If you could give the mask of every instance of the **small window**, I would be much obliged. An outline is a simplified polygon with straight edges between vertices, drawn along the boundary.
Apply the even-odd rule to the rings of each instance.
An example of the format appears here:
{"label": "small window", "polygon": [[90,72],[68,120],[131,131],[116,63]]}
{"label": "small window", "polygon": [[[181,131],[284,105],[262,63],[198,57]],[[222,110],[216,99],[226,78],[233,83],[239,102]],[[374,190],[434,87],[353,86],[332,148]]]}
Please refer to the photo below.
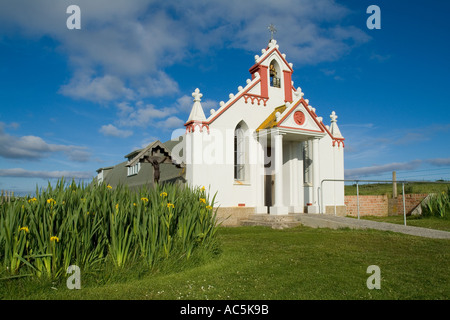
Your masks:
{"label": "small window", "polygon": [[234,179],[241,181],[245,180],[246,174],[245,169],[246,165],[246,150],[245,131],[243,126],[240,122],[235,130],[234,139]]}
{"label": "small window", "polygon": [[312,183],[312,166],[311,151],[309,141],[305,141],[304,143],[303,141],[303,166],[304,176],[303,174],[304,180],[304,184],[308,184]]}
{"label": "small window", "polygon": [[269,69],[270,81],[270,86],[274,87],[279,88],[281,87],[280,76],[280,70],[278,64],[275,60],[273,60],[270,65]]}
{"label": "small window", "polygon": [[137,164],[131,167],[128,167],[128,176],[130,176],[137,175],[139,171],[141,166],[140,162],[137,163]]}

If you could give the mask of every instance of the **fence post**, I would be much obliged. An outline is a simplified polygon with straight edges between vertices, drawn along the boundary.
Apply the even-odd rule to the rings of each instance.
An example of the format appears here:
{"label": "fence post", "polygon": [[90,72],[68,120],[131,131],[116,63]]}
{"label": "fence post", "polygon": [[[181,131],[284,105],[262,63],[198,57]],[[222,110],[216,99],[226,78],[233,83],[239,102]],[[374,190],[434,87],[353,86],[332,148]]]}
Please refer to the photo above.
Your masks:
{"label": "fence post", "polygon": [[396,199],[397,197],[397,188],[396,175],[396,171],[393,171],[392,173],[393,189],[393,198]]}
{"label": "fence post", "polygon": [[404,220],[404,224],[406,227],[406,212],[405,197],[404,182],[402,184],[402,188],[403,204]]}
{"label": "fence post", "polygon": [[358,221],[360,218],[360,213],[359,198],[359,188],[358,181],[356,181],[357,198],[357,211]]}

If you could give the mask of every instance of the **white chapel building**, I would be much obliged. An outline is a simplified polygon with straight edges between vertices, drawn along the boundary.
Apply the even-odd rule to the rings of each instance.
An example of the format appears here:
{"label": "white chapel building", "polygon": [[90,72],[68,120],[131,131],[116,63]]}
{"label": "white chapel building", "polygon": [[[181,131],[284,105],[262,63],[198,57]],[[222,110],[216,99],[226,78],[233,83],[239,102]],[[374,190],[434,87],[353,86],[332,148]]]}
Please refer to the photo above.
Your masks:
{"label": "white chapel building", "polygon": [[[190,115],[185,124],[186,129],[185,134],[171,141],[170,150],[162,151],[165,144],[159,143],[159,154],[170,154],[171,161],[183,178],[183,182],[193,187],[205,187],[211,195],[216,194],[215,205],[231,215],[239,215],[239,211],[254,214],[285,215],[295,213],[316,213],[345,214],[344,195],[344,183],[329,180],[344,180],[344,139],[337,125],[337,117],[334,111],[329,117],[330,124],[326,125],[316,109],[310,105],[300,87],[295,88],[292,80],[293,66],[280,51],[276,40],[271,40],[266,48],[261,50],[261,55],[255,55],[255,63],[249,70],[251,78],[234,93],[230,93],[226,102],[222,101],[216,110],[203,110],[201,100],[203,95],[198,88],[193,94],[193,105]],[[145,154],[150,152],[152,145],[136,153],[127,162],[128,171],[144,160]],[[164,175],[164,167],[161,167],[161,175]],[[99,175],[104,173],[99,169]]]}
{"label": "white chapel building", "polygon": [[[208,186],[211,193],[217,192],[217,202],[222,207],[251,207],[258,214],[268,213],[274,215],[293,213],[326,213],[344,207],[344,182],[321,181],[325,179],[344,179],[344,139],[337,125],[337,115],[333,112],[330,116],[330,126],[324,124],[323,120],[309,104],[300,88],[295,88],[292,81],[293,65],[286,60],[286,55],[281,53],[275,39],[271,41],[267,48],[263,49],[260,56],[255,56],[255,63],[249,70],[252,78],[247,80],[247,85],[238,87],[238,92],[229,94],[229,101],[220,103],[218,110],[211,110],[207,118],[201,104],[202,95],[197,88],[193,94],[194,102],[189,118],[185,124],[186,132],[183,142],[183,157],[177,158],[186,164],[186,182],[193,186]],[[176,150],[172,150],[172,157],[176,158]]]}

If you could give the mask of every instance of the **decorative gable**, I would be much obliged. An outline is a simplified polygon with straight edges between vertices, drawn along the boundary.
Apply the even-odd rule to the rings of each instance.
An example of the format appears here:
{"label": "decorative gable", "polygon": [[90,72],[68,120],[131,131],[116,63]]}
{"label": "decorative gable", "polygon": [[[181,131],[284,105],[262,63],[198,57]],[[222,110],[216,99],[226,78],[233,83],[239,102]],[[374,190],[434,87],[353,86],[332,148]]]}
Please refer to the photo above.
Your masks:
{"label": "decorative gable", "polygon": [[323,133],[325,132],[321,123],[322,118],[317,117],[313,109],[309,105],[305,105],[301,102],[305,100],[300,100],[294,106],[289,106],[284,113],[280,115],[280,119],[277,123],[277,127],[287,129],[292,129],[301,131],[305,131]]}
{"label": "decorative gable", "polygon": [[266,49],[262,49],[262,56],[255,55],[255,64],[248,70],[252,74],[252,78],[255,79],[256,75],[258,74],[261,80],[261,91],[260,93],[261,97],[269,97],[269,86],[284,88],[284,102],[292,102],[292,82],[293,64],[286,61],[286,55],[281,53],[278,49],[280,47],[276,44],[276,40],[272,39]]}
{"label": "decorative gable", "polygon": [[132,167],[141,162],[147,162],[151,163],[155,159],[159,161],[163,160],[165,164],[166,163],[172,163],[171,153],[169,149],[162,143],[158,140],[148,145],[145,149],[144,147],[133,159],[128,161],[127,167]]}

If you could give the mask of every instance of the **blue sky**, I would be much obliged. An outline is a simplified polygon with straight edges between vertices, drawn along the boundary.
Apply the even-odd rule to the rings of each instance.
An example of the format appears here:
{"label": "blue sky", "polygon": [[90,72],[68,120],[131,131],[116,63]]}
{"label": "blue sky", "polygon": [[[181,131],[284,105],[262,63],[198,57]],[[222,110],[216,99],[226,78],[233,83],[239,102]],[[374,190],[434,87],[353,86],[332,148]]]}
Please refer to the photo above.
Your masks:
{"label": "blue sky", "polygon": [[[168,140],[175,129],[183,127],[192,105],[192,93],[198,86],[203,94],[202,104],[206,114],[224,100],[250,77],[248,70],[254,63],[254,56],[266,47],[269,37],[267,26],[272,23],[278,28],[275,37],[281,50],[294,65],[293,81],[327,124],[332,110],[336,111],[340,130],[346,139],[345,170],[347,178],[374,179],[389,179],[394,169],[399,179],[420,180],[450,179],[450,112],[448,106],[450,99],[450,42],[447,23],[450,3],[438,0],[418,1],[355,0],[351,1],[314,0],[254,1],[172,1],[122,0],[18,1],[0,0],[0,188],[22,193],[31,192],[62,175],[90,181],[98,169],[122,162],[126,154],[157,139]],[[66,8],[74,3],[81,8],[81,30],[68,30]],[[366,25],[368,5],[377,4],[381,10],[381,29],[369,30]]]}

